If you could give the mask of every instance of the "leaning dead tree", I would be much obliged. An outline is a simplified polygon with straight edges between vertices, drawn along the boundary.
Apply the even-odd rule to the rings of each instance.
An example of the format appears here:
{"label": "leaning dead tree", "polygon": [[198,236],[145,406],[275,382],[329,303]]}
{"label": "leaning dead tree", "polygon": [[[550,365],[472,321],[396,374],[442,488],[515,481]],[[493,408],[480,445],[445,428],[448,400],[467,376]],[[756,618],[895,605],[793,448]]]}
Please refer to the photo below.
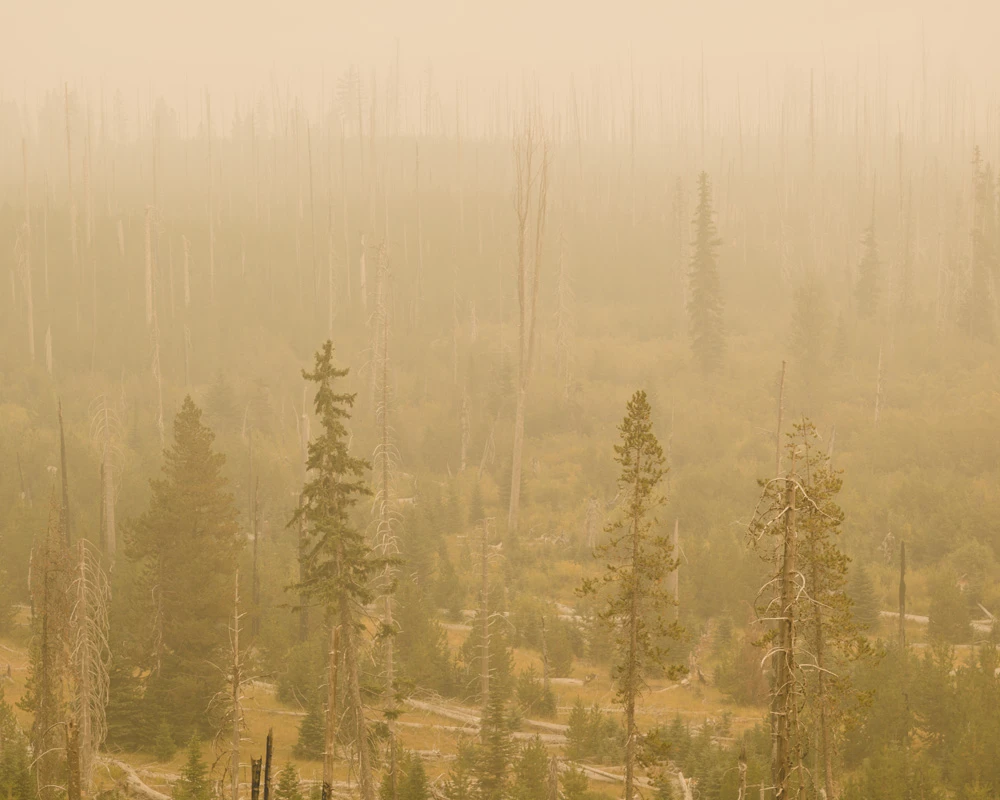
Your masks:
{"label": "leaning dead tree", "polygon": [[512,459],[510,503],[508,517],[508,531],[515,534],[518,527],[526,397],[532,369],[536,336],[535,332],[543,247],[548,202],[549,146],[537,115],[529,113],[514,138],[514,158],[516,185],[515,206],[517,221],[517,255],[516,272],[518,299],[518,364],[516,390],[516,405]]}
{"label": "leaning dead tree", "polygon": [[75,575],[70,592],[72,605],[70,619],[70,670],[75,686],[72,711],[78,748],[80,784],[85,794],[89,793],[93,780],[93,766],[107,733],[106,714],[109,686],[109,673],[111,661],[108,610],[110,599],[110,587],[100,562],[100,556],[86,540],[82,538],[78,542]]}

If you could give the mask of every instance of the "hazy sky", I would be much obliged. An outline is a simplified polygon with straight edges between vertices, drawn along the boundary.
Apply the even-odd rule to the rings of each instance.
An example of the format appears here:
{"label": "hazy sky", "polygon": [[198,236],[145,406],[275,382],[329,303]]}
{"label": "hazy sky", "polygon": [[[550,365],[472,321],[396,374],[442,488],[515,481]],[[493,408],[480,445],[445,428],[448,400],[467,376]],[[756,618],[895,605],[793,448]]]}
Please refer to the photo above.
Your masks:
{"label": "hazy sky", "polygon": [[955,66],[966,72],[1000,66],[994,54],[1000,23],[1000,4],[994,0],[691,0],[588,2],[584,0],[504,0],[500,2],[464,2],[460,0],[363,0],[349,4],[331,0],[0,0],[0,82],[6,95],[69,83],[73,85],[150,86],[169,94],[188,88],[243,91],[266,84],[272,73],[303,88],[319,84],[320,74],[336,75],[349,63],[382,69],[394,60],[398,40],[404,68],[418,73],[431,61],[442,80],[527,72],[563,77],[598,67],[627,64],[631,55],[639,69],[649,70],[697,60],[703,47],[708,75],[724,76],[787,65],[839,68],[880,59],[891,71],[918,63],[923,36],[937,69]]}

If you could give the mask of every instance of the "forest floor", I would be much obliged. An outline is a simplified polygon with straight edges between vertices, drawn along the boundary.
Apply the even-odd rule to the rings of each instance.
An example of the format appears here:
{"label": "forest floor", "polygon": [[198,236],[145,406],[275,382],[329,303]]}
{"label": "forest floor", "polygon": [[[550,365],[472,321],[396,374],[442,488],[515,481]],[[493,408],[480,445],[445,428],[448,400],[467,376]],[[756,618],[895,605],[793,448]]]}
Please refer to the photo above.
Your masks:
{"label": "forest floor", "polygon": [[[403,747],[420,753],[432,783],[444,780],[462,738],[475,736],[479,709],[448,700],[423,697],[407,705],[398,721],[397,730]],[[268,731],[273,729],[274,741],[273,771],[279,770],[289,761],[295,762],[304,782],[320,780],[322,763],[295,758],[292,753],[304,712],[279,701],[273,684],[257,683],[247,687],[245,705],[244,781],[249,778],[249,758],[261,756]],[[644,727],[665,723],[678,714],[695,726],[729,713],[734,731],[749,727],[762,719],[762,709],[733,706],[711,685],[692,678],[682,683],[653,679],[640,707],[639,724]],[[523,719],[517,738],[526,739],[537,734],[555,752],[562,752],[569,713],[576,701],[613,713],[619,713],[607,669],[578,660],[569,676],[552,680],[552,688],[557,700],[557,718],[544,720]],[[30,725],[30,715],[16,706],[24,695],[29,666],[27,619],[23,619],[11,635],[0,637],[0,673],[3,677],[5,697],[14,707],[24,729]],[[182,747],[169,762],[157,762],[150,753],[108,753],[109,758],[130,766],[148,787],[170,795],[170,784],[178,777],[187,754]],[[535,652],[517,650],[513,656],[518,670],[533,666],[541,674],[541,660]],[[601,767],[590,775],[597,789],[602,784],[610,789],[617,769]],[[102,783],[115,782],[123,777],[122,769],[108,763]],[[203,756],[210,766],[221,758],[213,743],[205,743]],[[341,761],[339,779],[347,783],[355,780]],[[461,631],[450,631],[449,640],[456,648],[461,643]]]}
{"label": "forest floor", "polygon": [[[433,784],[444,780],[462,738],[475,736],[479,709],[453,701],[422,696],[407,705],[398,720],[397,731],[404,748],[420,753]],[[734,705],[708,680],[691,677],[683,682],[652,679],[639,707],[639,726],[646,728],[668,722],[678,714],[693,726],[728,715],[734,733],[750,727],[764,719],[764,709]],[[290,761],[295,763],[304,782],[320,781],[322,763],[294,758],[293,752],[304,711],[278,701],[274,684],[256,682],[246,689],[243,780],[249,780],[249,758],[262,755],[268,730],[274,731],[273,769],[275,773]],[[516,738],[525,739],[537,734],[555,752],[561,752],[570,710],[579,699],[586,707],[596,706],[609,713],[619,713],[607,669],[577,660],[570,675],[551,680],[557,703],[557,717],[546,720],[523,719]],[[13,705],[24,729],[30,725],[30,715],[16,707],[24,694],[28,672],[28,621],[25,609],[13,633],[0,638],[0,674],[6,699]],[[109,758],[129,765],[149,788],[168,794],[182,768],[186,754],[182,747],[169,762],[159,762],[149,753],[108,753]],[[516,649],[514,659],[516,671],[533,666],[539,675],[543,666],[537,652]],[[611,792],[618,769],[602,767],[590,773],[595,789],[605,788]],[[203,756],[210,766],[228,757],[228,751],[217,752],[213,743],[205,743]],[[465,636],[459,626],[449,626],[448,641],[456,651]],[[102,784],[122,779],[123,770],[109,763]],[[338,779],[349,785],[355,778],[340,760]],[[703,670],[709,676],[713,665],[705,660]],[[958,659],[963,658],[963,648],[958,648]]]}

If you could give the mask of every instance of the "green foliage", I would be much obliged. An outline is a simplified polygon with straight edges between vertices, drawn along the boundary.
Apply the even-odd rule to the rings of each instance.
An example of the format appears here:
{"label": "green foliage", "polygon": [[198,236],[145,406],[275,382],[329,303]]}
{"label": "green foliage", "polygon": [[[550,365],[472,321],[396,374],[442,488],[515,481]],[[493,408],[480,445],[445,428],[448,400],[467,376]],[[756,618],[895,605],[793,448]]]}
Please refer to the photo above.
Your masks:
{"label": "green foliage", "polygon": [[163,478],[150,481],[151,495],[148,510],[129,524],[126,532],[127,554],[142,572],[135,600],[147,605],[147,663],[150,669],[144,696],[146,719],[164,719],[178,738],[211,731],[212,723],[206,712],[214,696],[222,687],[225,677],[212,663],[221,659],[228,645],[228,622],[231,614],[234,570],[239,547],[236,512],[223,470],[226,458],[213,450],[214,434],[201,422],[202,414],[188,395],[175,418],[173,444],[164,452]]}
{"label": "green foliage", "polygon": [[518,754],[514,768],[514,779],[512,795],[515,800],[547,800],[549,761],[547,750],[537,735],[525,744]]}
{"label": "green foliage", "polygon": [[933,581],[931,588],[928,635],[933,641],[951,644],[967,643],[971,637],[971,615],[966,599],[958,585],[957,579],[953,574],[945,573]]}
{"label": "green foliage", "polygon": [[302,371],[303,378],[316,386],[315,411],[320,421],[321,433],[308,444],[307,468],[309,477],[302,489],[301,502],[288,525],[296,525],[300,520],[305,523],[304,576],[300,589],[330,605],[342,601],[365,605],[373,599],[371,579],[381,567],[363,533],[351,523],[350,512],[360,498],[372,494],[364,476],[370,465],[366,460],[353,457],[349,454],[346,424],[357,394],[335,392],[333,384],[348,375],[349,370],[335,368],[333,361],[333,344],[328,340],[316,354],[314,372]]}
{"label": "green foliage", "polygon": [[463,739],[459,741],[457,757],[450,771],[443,784],[442,793],[447,800],[474,800],[477,796],[476,777],[476,749],[472,741]]}
{"label": "green foliage", "polygon": [[566,755],[572,761],[587,761],[599,764],[613,764],[620,763],[624,750],[624,731],[615,717],[605,713],[596,705],[589,709],[585,707],[582,701],[578,698],[570,712],[568,723]]}
{"label": "green foliage", "polygon": [[28,740],[18,724],[12,708],[4,696],[2,678],[0,678],[0,751],[0,797],[4,800],[33,800],[35,796],[35,787],[34,772],[31,767],[31,754]]}
{"label": "green foliage", "polygon": [[698,202],[693,221],[694,235],[689,271],[688,313],[692,340],[692,349],[696,359],[703,370],[709,372],[718,370],[721,365],[725,351],[724,306],[717,257],[717,249],[721,243],[716,230],[712,200],[712,188],[708,174],[703,171],[698,178]]}
{"label": "green foliage", "polygon": [[156,730],[155,736],[153,740],[153,754],[157,761],[163,763],[170,761],[177,752],[177,746],[169,723],[165,721],[161,721]]}
{"label": "green foliage", "polygon": [[518,674],[516,685],[516,691],[517,699],[525,715],[547,718],[554,718],[556,714],[556,699],[550,687],[546,686],[540,678],[532,665]]}
{"label": "green foliage", "polygon": [[297,758],[317,761],[323,758],[325,747],[325,715],[321,703],[317,700],[309,705],[306,716],[302,720],[299,729],[297,741],[292,754]]}
{"label": "green foliage", "polygon": [[298,771],[294,763],[288,761],[278,774],[278,779],[274,791],[275,800],[303,800],[303,797],[300,786],[300,779]]}
{"label": "green foliage", "polygon": [[182,770],[180,778],[174,786],[174,800],[210,800],[212,793],[208,768],[201,756],[201,745],[197,738],[192,738],[189,743],[187,751],[187,760]]}
{"label": "green foliage", "polygon": [[873,632],[878,630],[880,619],[878,599],[875,590],[874,583],[868,571],[861,564],[855,564],[850,571],[846,592],[851,601],[853,617],[864,630]]}
{"label": "green foliage", "polygon": [[397,588],[396,621],[398,628],[395,638],[395,650],[401,686],[427,688],[445,696],[454,695],[458,689],[454,666],[448,646],[445,631],[434,617],[433,610],[421,586],[404,577]]}
{"label": "green foliage", "polygon": [[514,758],[515,750],[511,734],[515,728],[514,721],[502,692],[492,688],[482,716],[479,746],[476,753],[474,771],[479,800],[507,800],[510,786],[510,768]]}

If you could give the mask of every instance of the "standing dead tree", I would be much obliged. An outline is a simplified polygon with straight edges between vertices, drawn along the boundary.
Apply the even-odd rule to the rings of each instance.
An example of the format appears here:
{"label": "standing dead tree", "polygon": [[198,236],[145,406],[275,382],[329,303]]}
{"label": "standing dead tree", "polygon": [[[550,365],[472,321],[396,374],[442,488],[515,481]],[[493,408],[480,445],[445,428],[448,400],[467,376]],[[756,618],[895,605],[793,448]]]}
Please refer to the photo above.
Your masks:
{"label": "standing dead tree", "polygon": [[120,478],[124,464],[124,453],[126,406],[124,393],[118,402],[111,400],[105,395],[100,395],[91,403],[90,412],[91,425],[90,430],[95,447],[100,451],[101,477],[101,545],[109,564],[113,565],[117,547],[115,507],[120,486]]}
{"label": "standing dead tree", "polygon": [[532,369],[535,344],[535,333],[544,237],[548,203],[549,173],[549,145],[537,116],[529,113],[514,138],[514,158],[516,185],[515,206],[517,221],[517,256],[516,271],[519,313],[518,324],[518,365],[516,389],[516,407],[513,440],[510,501],[508,516],[508,530],[512,535],[518,531],[522,459],[526,397]]}
{"label": "standing dead tree", "polygon": [[70,617],[70,667],[75,686],[72,715],[77,739],[80,782],[84,793],[89,793],[92,783],[94,762],[107,734],[106,715],[111,660],[108,611],[110,600],[110,586],[100,563],[100,557],[82,537],[79,541],[75,576],[70,591],[72,605]]}
{"label": "standing dead tree", "polygon": [[797,546],[796,505],[800,488],[794,477],[794,462],[787,477],[777,477],[763,483],[763,494],[749,526],[750,543],[775,570],[760,591],[756,605],[758,622],[769,627],[763,638],[767,650],[765,658],[770,660],[773,672],[770,709],[772,740],[772,787],[775,800],[788,800],[792,795],[792,770],[799,757],[797,722],[803,687],[797,679],[796,662],[796,595],[804,589],[803,576],[796,569]]}
{"label": "standing dead tree", "polygon": [[386,246],[384,242],[378,249],[376,306],[373,319],[373,327],[375,332],[372,365],[374,384],[376,423],[379,439],[373,454],[373,461],[376,484],[372,508],[375,544],[375,550],[384,560],[380,591],[382,595],[382,631],[387,701],[392,705],[395,679],[393,639],[396,627],[393,618],[393,596],[397,574],[396,563],[400,554],[398,538],[401,519],[395,503],[399,455],[390,421],[392,403],[389,346],[391,332],[392,278]]}

